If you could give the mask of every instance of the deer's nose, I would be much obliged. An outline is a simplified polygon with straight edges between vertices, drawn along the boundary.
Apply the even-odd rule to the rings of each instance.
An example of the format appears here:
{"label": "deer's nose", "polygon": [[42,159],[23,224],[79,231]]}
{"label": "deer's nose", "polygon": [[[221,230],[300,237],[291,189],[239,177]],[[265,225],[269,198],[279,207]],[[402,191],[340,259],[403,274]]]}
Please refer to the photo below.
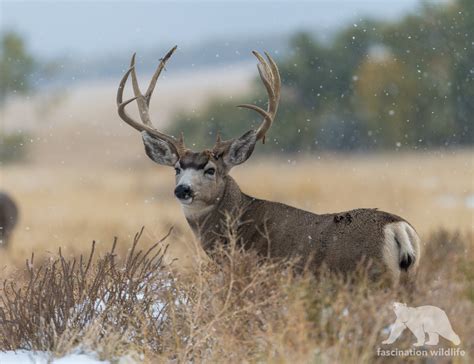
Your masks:
{"label": "deer's nose", "polygon": [[179,185],[175,188],[174,192],[175,196],[179,199],[185,200],[192,197],[192,190],[190,186],[186,185]]}

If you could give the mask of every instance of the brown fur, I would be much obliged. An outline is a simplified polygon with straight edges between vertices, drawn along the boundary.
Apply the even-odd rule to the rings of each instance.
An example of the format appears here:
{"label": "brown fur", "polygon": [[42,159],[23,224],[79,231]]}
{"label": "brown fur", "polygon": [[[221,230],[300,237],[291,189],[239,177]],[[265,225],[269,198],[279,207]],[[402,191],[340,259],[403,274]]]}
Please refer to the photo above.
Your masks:
{"label": "brown fur", "polygon": [[210,213],[195,219],[188,218],[188,222],[201,241],[206,252],[211,253],[216,244],[225,244],[229,216],[237,230],[239,242],[246,248],[256,249],[259,255],[280,258],[301,258],[300,263],[302,267],[308,265],[311,270],[316,270],[324,263],[327,267],[344,273],[354,271],[363,259],[371,262],[370,274],[375,277],[385,273],[387,269],[383,263],[382,248],[385,243],[383,229],[388,223],[404,221],[401,217],[373,209],[358,209],[345,212],[318,215],[280,203],[257,199],[242,193],[234,179],[227,174],[223,194],[219,198],[219,202]]}
{"label": "brown fur", "polygon": [[9,239],[14,228],[17,222],[18,215],[18,211],[17,207],[15,203],[9,195],[3,192],[0,192],[0,239],[1,243],[0,246],[7,246]]}

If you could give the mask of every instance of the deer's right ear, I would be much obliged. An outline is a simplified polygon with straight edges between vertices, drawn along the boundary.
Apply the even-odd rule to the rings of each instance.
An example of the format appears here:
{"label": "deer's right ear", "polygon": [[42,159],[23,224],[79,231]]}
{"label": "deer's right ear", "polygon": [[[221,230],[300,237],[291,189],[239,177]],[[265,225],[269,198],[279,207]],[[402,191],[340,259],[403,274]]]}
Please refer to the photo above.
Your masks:
{"label": "deer's right ear", "polygon": [[149,158],[155,162],[162,165],[170,166],[174,166],[179,160],[179,156],[177,151],[174,145],[165,140],[156,137],[145,131],[141,133],[142,137],[145,147],[145,151]]}
{"label": "deer's right ear", "polygon": [[257,140],[255,131],[251,130],[238,139],[233,140],[228,149],[224,154],[224,162],[230,167],[241,164],[247,160],[251,155],[254,149]]}

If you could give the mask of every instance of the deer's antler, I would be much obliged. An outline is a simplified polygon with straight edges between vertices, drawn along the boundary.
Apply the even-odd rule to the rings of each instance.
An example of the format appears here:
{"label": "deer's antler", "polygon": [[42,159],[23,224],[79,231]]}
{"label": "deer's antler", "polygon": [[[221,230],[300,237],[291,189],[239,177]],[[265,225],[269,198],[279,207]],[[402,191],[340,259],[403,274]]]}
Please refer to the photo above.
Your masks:
{"label": "deer's antler", "polygon": [[[117,104],[119,116],[128,124],[137,130],[141,132],[145,131],[158,138],[166,141],[175,147],[178,154],[182,154],[185,148],[183,136],[178,140],[171,136],[160,132],[153,126],[149,113],[149,106],[152,95],[158,79],[167,62],[177,48],[177,46],[175,46],[162,58],[152,78],[145,94],[142,94],[139,87],[135,69],[135,54],[133,54],[130,65],[130,67],[121,80],[119,86],[117,93]],[[137,101],[141,123],[136,121],[126,112],[125,107],[135,100]],[[132,77],[132,85],[134,93],[134,97],[123,102],[123,94],[126,83],[130,74]]]}
{"label": "deer's antler", "polygon": [[255,111],[263,117],[263,121],[256,133],[257,133],[257,140],[262,139],[263,144],[265,141],[265,137],[266,133],[271,126],[275,117],[278,107],[280,97],[281,81],[280,75],[275,61],[271,58],[267,52],[264,52],[268,60],[268,62],[256,51],[251,52],[255,55],[259,62],[257,66],[261,79],[266,89],[268,96],[268,104],[267,111],[253,104],[244,104],[238,105],[238,107],[250,109]]}
{"label": "deer's antler", "polygon": [[[263,117],[263,120],[260,126],[255,133],[257,141],[262,139],[262,142],[265,143],[265,136],[272,124],[277,111],[280,97],[281,80],[277,65],[267,52],[264,52],[269,62],[256,51],[251,52],[255,55],[259,62],[257,66],[261,79],[266,89],[268,96],[268,105],[267,110],[252,104],[245,104],[237,105],[237,107],[250,109],[255,111]],[[236,139],[222,140],[218,132],[216,142],[212,150],[215,155],[219,155],[225,152]]]}

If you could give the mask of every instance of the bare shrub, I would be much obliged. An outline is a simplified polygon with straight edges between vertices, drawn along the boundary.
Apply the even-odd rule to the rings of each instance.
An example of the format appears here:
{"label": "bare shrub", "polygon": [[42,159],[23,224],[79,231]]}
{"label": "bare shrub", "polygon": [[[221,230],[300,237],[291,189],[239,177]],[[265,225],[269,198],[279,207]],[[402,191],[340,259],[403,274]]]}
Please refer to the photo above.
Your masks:
{"label": "bare shrub", "polygon": [[[167,283],[170,279],[163,266],[163,259],[166,249],[161,240],[145,251],[136,248],[143,230],[135,236],[131,249],[125,259],[119,260],[115,254],[116,238],[110,251],[102,257],[95,258],[95,244],[93,243],[89,257],[66,259],[60,249],[57,257],[38,267],[34,267],[34,256],[26,262],[26,270],[29,277],[25,282],[10,278],[4,282],[0,303],[0,339],[3,350],[19,349],[56,350],[59,342],[64,342],[66,337],[72,339],[71,346],[80,345],[83,337],[89,327],[96,325],[101,328],[97,334],[98,339],[109,334],[107,330],[122,337],[126,334],[130,341],[143,343],[143,331],[150,330],[159,333],[163,326],[166,301],[162,297],[173,287]],[[150,343],[153,348],[159,343]]]}

